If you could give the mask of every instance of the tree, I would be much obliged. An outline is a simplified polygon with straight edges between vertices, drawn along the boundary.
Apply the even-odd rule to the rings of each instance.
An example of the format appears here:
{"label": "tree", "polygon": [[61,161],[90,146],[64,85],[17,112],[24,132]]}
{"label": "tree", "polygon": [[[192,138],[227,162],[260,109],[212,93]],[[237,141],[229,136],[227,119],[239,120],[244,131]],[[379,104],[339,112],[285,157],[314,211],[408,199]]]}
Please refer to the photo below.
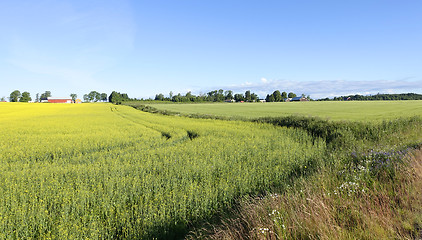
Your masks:
{"label": "tree", "polygon": [[245,100],[249,102],[251,102],[251,94],[250,90],[247,90],[245,93]]}
{"label": "tree", "polygon": [[288,95],[289,98],[293,98],[296,97],[296,94],[292,92],[291,91]]}
{"label": "tree", "polygon": [[0,100],[1,102],[5,102],[5,100],[6,102],[5,97],[2,97]]}
{"label": "tree", "polygon": [[191,91],[188,91],[185,96],[185,101],[194,101],[195,96],[193,95],[192,95]]}
{"label": "tree", "polygon": [[51,97],[51,92],[50,91],[46,91],[42,94],[41,95],[40,100],[47,100],[48,97]]}
{"label": "tree", "polygon": [[86,95],[88,95],[88,101],[93,102],[91,101],[95,101],[96,102],[101,100],[101,94],[99,92],[95,91],[92,91]]}
{"label": "tree", "polygon": [[216,96],[216,101],[221,102],[225,100],[224,94],[224,90],[223,89],[219,89]]}
{"label": "tree", "polygon": [[84,102],[88,102],[89,101],[89,97],[88,94],[84,94],[83,96]]}
{"label": "tree", "polygon": [[258,101],[258,95],[254,93],[252,93],[251,96],[251,101],[254,102]]}
{"label": "tree", "polygon": [[277,102],[281,102],[282,100],[282,96],[279,90],[277,90],[273,92],[274,101]]}
{"label": "tree", "polygon": [[97,102],[101,100],[101,94],[100,93],[95,91],[95,102]]}
{"label": "tree", "polygon": [[288,98],[288,96],[286,92],[284,90],[281,94],[283,100],[284,102],[284,99]]}
{"label": "tree", "polygon": [[40,96],[38,92],[36,95],[35,103],[36,102],[40,102]]}
{"label": "tree", "polygon": [[228,100],[232,100],[233,98],[233,91],[229,90],[225,91],[225,99]]}
{"label": "tree", "polygon": [[236,94],[234,95],[234,99],[236,102],[240,102],[245,100],[244,96],[242,95],[244,94]]}
{"label": "tree", "polygon": [[164,95],[160,93],[161,94],[156,94],[155,99],[155,100],[159,101],[163,101],[164,99]]}
{"label": "tree", "polygon": [[173,96],[173,92],[171,90],[169,93],[169,97],[171,100]]}
{"label": "tree", "polygon": [[32,101],[32,98],[30,97],[30,93],[25,91],[24,93],[23,91],[21,98],[18,100],[21,102],[27,102]]}
{"label": "tree", "polygon": [[72,93],[71,95],[70,93],[70,97],[71,97],[73,102],[75,102],[77,97],[77,94]]}
{"label": "tree", "polygon": [[121,93],[114,91],[110,94],[109,98],[109,102],[116,104],[121,104],[122,101],[126,101],[130,100],[130,99],[126,93],[121,94]]}
{"label": "tree", "polygon": [[11,93],[9,98],[10,102],[18,102],[21,97],[21,92],[18,90],[16,90]]}
{"label": "tree", "polygon": [[105,101],[107,101],[107,94],[105,93],[101,93],[101,101],[107,102]]}

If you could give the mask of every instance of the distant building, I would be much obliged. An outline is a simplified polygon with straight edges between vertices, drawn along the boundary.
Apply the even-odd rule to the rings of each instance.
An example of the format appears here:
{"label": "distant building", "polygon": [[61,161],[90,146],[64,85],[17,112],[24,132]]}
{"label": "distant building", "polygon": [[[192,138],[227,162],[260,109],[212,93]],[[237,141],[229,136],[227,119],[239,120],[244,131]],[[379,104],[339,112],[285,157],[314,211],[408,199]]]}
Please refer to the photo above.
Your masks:
{"label": "distant building", "polygon": [[264,103],[267,101],[264,99],[259,99],[259,102]]}
{"label": "distant building", "polygon": [[226,99],[225,102],[227,102],[232,103],[236,101],[233,99]]}
{"label": "distant building", "polygon": [[81,102],[82,104],[82,100],[80,99],[76,99],[74,103],[80,104]]}
{"label": "distant building", "polygon": [[65,98],[58,98],[48,97],[47,100],[50,103],[72,103],[72,98],[67,97]]}
{"label": "distant building", "polygon": [[303,97],[296,97],[292,98],[288,98],[284,100],[287,102],[302,102],[309,101],[307,98]]}

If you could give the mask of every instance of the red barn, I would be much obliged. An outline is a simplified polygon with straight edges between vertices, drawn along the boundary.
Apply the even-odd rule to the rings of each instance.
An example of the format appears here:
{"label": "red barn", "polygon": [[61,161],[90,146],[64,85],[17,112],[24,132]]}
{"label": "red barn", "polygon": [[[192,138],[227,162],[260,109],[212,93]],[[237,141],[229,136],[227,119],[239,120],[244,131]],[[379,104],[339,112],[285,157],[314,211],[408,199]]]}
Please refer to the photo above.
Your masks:
{"label": "red barn", "polygon": [[47,98],[49,103],[72,103],[72,99],[70,98],[57,98],[49,97]]}

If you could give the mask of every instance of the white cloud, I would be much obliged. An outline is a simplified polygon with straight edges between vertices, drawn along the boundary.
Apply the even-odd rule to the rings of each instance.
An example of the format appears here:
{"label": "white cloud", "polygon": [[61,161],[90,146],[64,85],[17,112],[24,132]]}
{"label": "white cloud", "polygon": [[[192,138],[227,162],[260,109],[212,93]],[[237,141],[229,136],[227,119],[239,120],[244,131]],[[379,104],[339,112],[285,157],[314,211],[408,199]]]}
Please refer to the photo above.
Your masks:
{"label": "white cloud", "polygon": [[409,80],[412,78],[408,78],[393,80],[374,80],[362,81],[334,80],[312,81],[275,80],[269,80],[262,78],[260,82],[252,83],[248,82],[240,84],[223,87],[218,87],[220,88],[233,90],[235,92],[243,92],[250,90],[258,94],[262,98],[276,90],[291,92],[298,94],[312,95],[310,96],[315,99],[329,97],[358,94],[365,95],[381,93],[400,93],[409,92],[422,93],[422,80]]}

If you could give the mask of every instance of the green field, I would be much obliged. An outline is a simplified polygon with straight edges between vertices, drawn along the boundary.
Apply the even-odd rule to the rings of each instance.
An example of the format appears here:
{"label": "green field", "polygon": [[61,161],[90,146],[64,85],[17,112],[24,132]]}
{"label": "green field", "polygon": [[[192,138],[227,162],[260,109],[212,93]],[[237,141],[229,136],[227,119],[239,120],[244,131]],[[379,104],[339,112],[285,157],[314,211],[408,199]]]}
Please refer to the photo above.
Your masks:
{"label": "green field", "polygon": [[0,238],[23,239],[35,238],[74,239],[133,239],[157,237],[163,239],[173,238],[185,233],[190,225],[210,218],[218,211],[230,206],[233,200],[239,196],[258,193],[278,186],[293,172],[306,166],[310,169],[323,155],[325,147],[323,140],[314,141],[304,130],[280,128],[267,124],[260,124],[235,121],[221,121],[156,115],[139,111],[127,106],[117,106],[109,104],[34,104],[6,103],[0,105],[0,123],[2,127],[0,147]]}
{"label": "green field", "polygon": [[[342,123],[313,119],[296,119],[300,124],[288,128],[280,127],[285,119],[273,118],[259,122],[201,119],[146,113],[130,107],[105,103],[73,104],[0,103],[0,195],[0,239],[171,239],[183,237],[190,229],[212,219],[233,206],[240,198],[259,195],[274,191],[282,191],[297,179],[311,175],[324,167],[349,166],[351,151],[363,153],[372,149],[386,151],[418,145],[422,142],[421,118],[411,118],[379,123]],[[316,105],[333,115],[335,109],[340,109],[341,103],[303,103],[281,104],[223,104],[153,105],[159,107],[179,107],[191,111],[196,107],[207,109],[208,113],[245,116],[254,117],[267,115],[271,109],[276,116],[285,107],[300,106],[316,111]],[[345,103],[355,107],[356,115],[354,119],[382,119],[381,115],[370,115],[376,110],[374,103]],[[397,108],[409,105],[414,106],[402,112],[397,109],[383,118],[391,119],[406,113],[408,117],[419,112],[415,110],[420,102],[398,102]],[[366,111],[358,115],[357,108],[366,105]],[[344,112],[337,115],[336,119],[344,119]],[[266,112],[255,112],[265,108]],[[384,107],[383,114],[389,112]]]}
{"label": "green field", "polygon": [[326,119],[362,121],[373,120],[377,121],[402,117],[416,116],[422,116],[422,101],[365,101],[359,102],[355,101],[345,102],[334,102],[301,102],[279,103],[212,103],[190,104],[148,104],[160,110],[166,110],[188,114],[196,113],[197,114],[207,114],[230,117],[236,116],[237,117],[256,118],[266,116],[272,117],[293,115],[316,116]]}

